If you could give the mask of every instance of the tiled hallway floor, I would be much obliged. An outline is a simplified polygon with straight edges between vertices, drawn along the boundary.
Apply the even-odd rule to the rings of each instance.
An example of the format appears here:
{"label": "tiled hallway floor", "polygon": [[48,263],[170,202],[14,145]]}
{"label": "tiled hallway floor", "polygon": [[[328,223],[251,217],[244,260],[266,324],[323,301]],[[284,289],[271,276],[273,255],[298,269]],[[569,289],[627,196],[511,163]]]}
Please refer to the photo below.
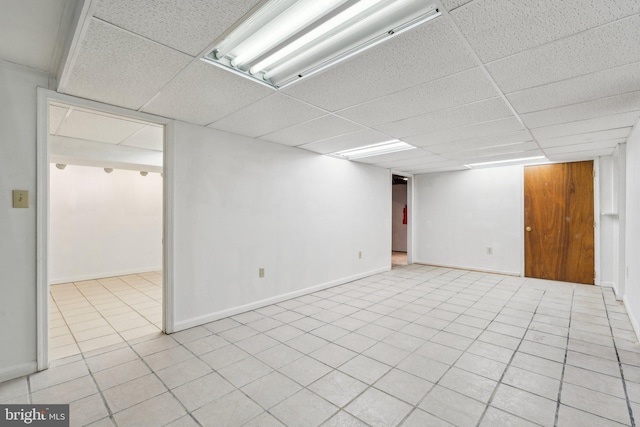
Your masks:
{"label": "tiled hallway floor", "polygon": [[407,254],[408,253],[404,252],[393,251],[392,254],[392,267],[394,268],[402,266],[406,266],[408,264],[407,259]]}
{"label": "tiled hallway floor", "polygon": [[49,370],[0,385],[0,402],[71,403],[71,425],[120,426],[318,426],[531,426],[608,426],[631,425],[631,409],[640,413],[640,349],[624,309],[609,289],[416,265],[411,265],[167,336],[142,337],[60,360]]}
{"label": "tiled hallway floor", "polygon": [[161,329],[162,313],[161,303],[162,299],[162,275],[160,271],[54,285],[50,286],[50,359],[54,360],[107,346],[154,333],[159,333]]}

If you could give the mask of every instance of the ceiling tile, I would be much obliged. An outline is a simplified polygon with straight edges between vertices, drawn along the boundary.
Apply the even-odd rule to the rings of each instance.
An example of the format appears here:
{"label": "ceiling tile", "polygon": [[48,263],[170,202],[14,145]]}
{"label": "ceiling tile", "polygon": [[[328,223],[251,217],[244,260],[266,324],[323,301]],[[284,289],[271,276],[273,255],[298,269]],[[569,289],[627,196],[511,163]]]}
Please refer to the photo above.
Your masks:
{"label": "ceiling tile", "polygon": [[550,161],[565,162],[580,161],[594,159],[598,157],[605,156],[609,156],[614,154],[615,148],[606,148],[602,149],[587,151],[580,151],[571,153],[551,154],[547,157]]}
{"label": "ceiling tile", "polygon": [[365,129],[356,124],[333,115],[325,115],[325,116],[278,131],[264,136],[261,139],[287,145],[295,146],[302,145],[307,143],[357,131]]}
{"label": "ceiling tile", "polygon": [[433,155],[433,154],[419,148],[413,148],[415,149],[406,150],[398,152],[389,153],[372,156],[355,160],[362,163],[375,164],[382,164],[391,162],[406,161],[408,160],[410,162],[415,159],[421,157],[438,157]]}
{"label": "ceiling tile", "polygon": [[422,156],[406,159],[377,163],[376,165],[380,167],[387,168],[395,168],[405,170],[411,168],[420,168],[433,163],[442,163],[448,160],[440,156],[432,155],[428,156]]}
{"label": "ceiling tile", "polygon": [[493,0],[476,0],[459,9],[452,11],[451,15],[458,24],[462,32],[482,61],[486,63],[510,55],[583,31],[632,15],[640,13],[640,3],[636,0],[610,0],[604,1],[582,0],[521,0],[515,1]]}
{"label": "ceiling tile", "polygon": [[640,90],[640,62],[637,62],[586,75],[525,90],[507,95],[513,106],[520,113],[525,113],[553,108],[636,91]]}
{"label": "ceiling tile", "polygon": [[442,157],[449,159],[462,161],[467,159],[513,153],[521,153],[532,150],[538,149],[538,145],[533,141],[525,142],[482,148],[459,152],[451,152],[442,154]]}
{"label": "ceiling tile", "polygon": [[381,131],[399,138],[427,133],[431,133],[442,130],[452,128],[513,116],[512,112],[502,98],[494,98],[486,100],[435,112],[373,127]]}
{"label": "ceiling tile", "polygon": [[623,138],[627,138],[632,128],[628,127],[626,128],[622,128],[596,132],[575,135],[565,136],[557,138],[545,139],[537,140],[543,148],[577,144]]}
{"label": "ceiling tile", "polygon": [[136,132],[140,131],[145,125],[139,122],[116,118],[100,114],[96,114],[83,111],[73,110],[67,118],[61,125],[58,130],[57,135],[73,138],[112,144],[118,144]]}
{"label": "ceiling tile", "polygon": [[613,129],[632,126],[638,122],[640,115],[640,111],[631,111],[633,112],[623,113],[615,115],[598,117],[590,119],[554,125],[532,129],[532,133],[536,139],[547,139],[571,135],[581,134],[603,130]]}
{"label": "ceiling tile", "polygon": [[65,93],[127,108],[137,110],[189,63],[190,57],[171,49],[145,39],[93,18],[91,21],[75,63],[71,71],[68,84],[62,88]]}
{"label": "ceiling tile", "polygon": [[458,152],[472,150],[482,149],[526,142],[531,141],[531,137],[526,129],[521,131],[518,131],[483,137],[470,139],[453,141],[445,143],[433,145],[426,147],[429,151],[439,154]]}
{"label": "ceiling tile", "polygon": [[426,83],[338,112],[337,114],[368,126],[383,124],[478,101],[496,97],[498,94],[495,88],[479,68],[475,68],[464,72]]}
{"label": "ceiling tile", "polygon": [[324,111],[310,105],[281,94],[276,93],[252,104],[213,123],[209,127],[243,135],[251,137],[259,137],[326,114]]}
{"label": "ceiling tile", "polygon": [[530,128],[535,128],[576,121],[617,114],[625,112],[635,111],[640,109],[640,91],[604,98],[567,106],[519,115],[524,123]]}
{"label": "ceiling tile", "polygon": [[142,129],[123,141],[120,145],[154,150],[159,151],[163,151],[164,143],[164,129],[162,126],[148,125]]}
{"label": "ceiling tile", "polygon": [[[467,164],[479,163],[496,162],[528,158],[533,157],[544,156],[544,153],[538,149],[521,152],[512,153],[506,154],[501,154],[489,156],[475,157],[471,157],[464,159],[464,163]],[[462,159],[458,160],[462,162]]]}
{"label": "ceiling tile", "polygon": [[51,105],[49,108],[49,134],[55,134],[66,115],[69,107],[64,107]]}
{"label": "ceiling tile", "polygon": [[579,144],[570,145],[547,148],[543,149],[547,155],[563,154],[584,151],[589,151],[605,149],[614,148],[620,143],[621,139],[616,139],[612,140],[609,140]]}
{"label": "ceiling tile", "polygon": [[359,131],[313,142],[298,146],[301,148],[321,154],[333,153],[339,151],[346,150],[373,144],[390,141],[393,138],[387,135],[368,129]]}
{"label": "ceiling tile", "polygon": [[426,81],[432,80],[471,68],[476,65],[472,57],[451,27],[447,20],[440,17],[399,35],[316,75],[308,78],[284,90],[288,94],[330,111],[335,111],[399,91]]}
{"label": "ceiling tile", "polygon": [[454,161],[445,161],[436,163],[421,165],[417,165],[410,167],[404,169],[404,171],[418,175],[419,174],[433,173],[454,171],[469,170],[468,168],[458,162]]}
{"label": "ceiling tile", "polygon": [[451,11],[472,1],[474,0],[442,0],[443,5],[447,10]]}
{"label": "ceiling tile", "polygon": [[200,125],[207,125],[269,95],[274,93],[273,89],[267,87],[203,61],[194,61],[162,90],[155,98],[144,107],[142,111],[177,119]]}
{"label": "ceiling tile", "polygon": [[484,137],[522,130],[524,129],[521,123],[514,117],[485,122],[463,127],[455,128],[427,134],[404,138],[402,139],[411,145],[422,146],[430,146],[475,138]]}
{"label": "ceiling tile", "polygon": [[488,64],[487,68],[500,88],[507,93],[566,79],[634,62],[640,61],[640,14],[630,17],[535,48]]}
{"label": "ceiling tile", "polygon": [[96,17],[132,32],[193,56],[197,55],[257,4],[259,0],[235,0],[231,2],[222,0],[178,0],[100,0],[94,13]]}

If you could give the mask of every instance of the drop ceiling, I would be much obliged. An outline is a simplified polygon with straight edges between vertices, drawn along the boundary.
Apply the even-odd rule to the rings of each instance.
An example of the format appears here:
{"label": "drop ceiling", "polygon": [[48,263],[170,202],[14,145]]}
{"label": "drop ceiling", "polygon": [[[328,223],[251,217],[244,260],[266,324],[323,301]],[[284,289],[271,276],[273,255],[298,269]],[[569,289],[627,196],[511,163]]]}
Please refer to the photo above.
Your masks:
{"label": "drop ceiling", "polygon": [[442,16],[279,92],[200,61],[222,34],[258,4],[257,0],[226,1],[218,0],[93,0],[82,31],[76,33],[78,43],[59,90],[64,93],[256,138],[267,143],[279,143],[324,154],[397,138],[418,147],[414,150],[365,158],[358,161],[406,172],[421,173],[461,169],[467,164],[543,155],[554,161],[582,160],[612,154],[618,144],[624,142],[640,116],[640,3],[636,0],[517,0],[438,0]]}

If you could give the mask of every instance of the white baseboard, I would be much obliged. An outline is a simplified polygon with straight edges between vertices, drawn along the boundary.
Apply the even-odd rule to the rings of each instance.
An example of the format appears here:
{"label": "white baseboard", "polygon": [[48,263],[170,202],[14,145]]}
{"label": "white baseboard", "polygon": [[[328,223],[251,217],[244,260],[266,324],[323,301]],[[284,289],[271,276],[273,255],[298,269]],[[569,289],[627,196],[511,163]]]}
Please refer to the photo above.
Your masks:
{"label": "white baseboard", "polygon": [[28,363],[0,369],[0,383],[27,375],[33,373],[37,372],[37,363],[34,361]]}
{"label": "white baseboard", "polygon": [[637,337],[640,342],[640,325],[638,324],[638,320],[636,319],[629,305],[628,299],[626,295],[625,295],[622,300],[624,304],[626,310],[632,326]]}
{"label": "white baseboard", "polygon": [[599,286],[604,287],[614,288],[614,283],[609,281],[601,281],[599,284]]}
{"label": "white baseboard", "polygon": [[270,305],[315,292],[346,283],[366,277],[391,270],[391,266],[385,266],[366,272],[346,277],[295,291],[250,303],[220,311],[196,317],[175,322],[174,327],[174,332],[177,332],[217,320]]}
{"label": "white baseboard", "polygon": [[494,270],[475,267],[457,265],[453,265],[439,264],[426,261],[414,260],[414,264],[426,265],[435,267],[448,268],[459,269],[480,272],[498,274],[521,277],[523,275],[519,272],[517,272],[498,270]]}
{"label": "white baseboard", "polygon": [[97,273],[86,275],[74,276],[62,278],[50,278],[50,284],[53,285],[81,281],[107,278],[111,277],[128,275],[135,274],[145,273],[153,271],[158,271],[162,270],[163,266],[157,266],[153,267],[150,267],[138,269],[117,271],[109,272]]}

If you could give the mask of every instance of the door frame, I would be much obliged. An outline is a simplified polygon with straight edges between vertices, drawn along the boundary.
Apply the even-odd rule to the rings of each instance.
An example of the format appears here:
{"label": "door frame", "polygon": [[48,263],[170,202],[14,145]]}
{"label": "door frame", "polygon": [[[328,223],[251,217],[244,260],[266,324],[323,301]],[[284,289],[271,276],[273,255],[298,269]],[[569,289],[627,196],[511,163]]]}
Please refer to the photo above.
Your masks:
{"label": "door frame", "polygon": [[48,274],[50,217],[49,206],[50,189],[49,166],[50,155],[49,142],[49,101],[56,101],[71,105],[144,120],[164,126],[163,169],[163,277],[162,330],[167,333],[173,332],[175,320],[174,303],[175,298],[173,276],[174,243],[173,234],[173,208],[172,204],[174,189],[172,178],[173,166],[173,156],[166,153],[175,144],[175,125],[173,120],[123,108],[58,93],[48,89],[37,87],[37,131],[36,196],[36,326],[37,371],[41,371],[49,368],[49,278]]}
{"label": "door frame", "polygon": [[[594,286],[601,286],[600,247],[600,195],[599,180],[600,168],[599,157],[583,160],[581,161],[593,161],[594,168],[593,187],[593,194],[594,220],[595,224],[594,231],[594,271],[595,275]],[[522,246],[522,255],[521,276],[525,278],[525,244],[524,235],[525,221],[524,216],[525,206],[524,183],[524,171],[525,165],[522,169],[522,186],[521,209],[521,214]],[[565,161],[550,161],[543,164],[573,163]]]}
{"label": "door frame", "polygon": [[[389,189],[390,201],[389,205],[390,225],[389,236],[392,236],[393,231],[392,218],[392,187],[393,175],[398,175],[408,178],[407,185],[407,207],[408,211],[407,222],[407,265],[413,264],[413,259],[415,251],[414,224],[414,174],[395,170],[390,170],[389,177],[390,188]],[[393,245],[392,238],[390,238],[390,249],[389,253],[391,254],[393,250]]]}

